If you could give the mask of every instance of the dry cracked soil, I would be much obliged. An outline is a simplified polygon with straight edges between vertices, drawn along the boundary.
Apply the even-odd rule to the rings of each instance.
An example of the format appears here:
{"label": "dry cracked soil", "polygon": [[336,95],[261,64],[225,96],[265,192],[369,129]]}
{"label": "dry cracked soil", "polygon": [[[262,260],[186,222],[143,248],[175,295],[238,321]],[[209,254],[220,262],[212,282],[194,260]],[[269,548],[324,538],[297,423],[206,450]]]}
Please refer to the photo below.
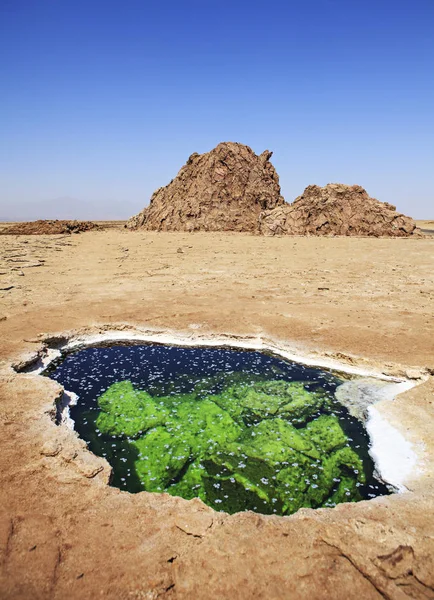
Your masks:
{"label": "dry cracked soil", "polygon": [[[433,276],[434,237],[415,239],[306,238],[299,237],[265,238],[242,234],[200,234],[129,232],[119,225],[74,236],[1,236],[0,241],[0,598],[5,599],[83,599],[100,597],[118,599],[293,599],[434,599],[434,387]],[[17,373],[12,367],[38,352],[64,332],[93,332],[132,327],[150,331],[174,331],[187,336],[225,334],[256,337],[289,343],[294,350],[398,375],[423,376],[411,390],[376,406],[411,443],[418,456],[417,468],[406,481],[407,492],[330,509],[302,510],[290,517],[265,516],[248,512],[231,515],[216,512],[199,502],[144,492],[133,496],[107,485],[110,470],[106,462],[90,453],[73,432],[53,422],[53,406],[61,391],[55,382],[31,373]]]}

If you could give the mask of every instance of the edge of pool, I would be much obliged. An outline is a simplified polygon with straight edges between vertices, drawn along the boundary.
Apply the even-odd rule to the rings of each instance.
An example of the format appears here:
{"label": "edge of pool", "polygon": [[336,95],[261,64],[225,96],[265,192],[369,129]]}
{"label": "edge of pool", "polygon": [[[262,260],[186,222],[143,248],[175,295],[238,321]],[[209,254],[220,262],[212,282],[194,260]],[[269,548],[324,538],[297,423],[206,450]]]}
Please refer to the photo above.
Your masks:
{"label": "edge of pool", "polygon": [[[371,442],[369,452],[374,462],[378,477],[399,492],[407,492],[405,481],[419,470],[419,457],[412,443],[395,427],[387,420],[377,407],[379,401],[393,401],[397,395],[409,390],[427,379],[421,371],[417,380],[388,375],[372,367],[362,367],[344,362],[328,356],[305,354],[294,350],[289,343],[268,339],[261,336],[248,336],[185,334],[169,331],[138,330],[132,327],[120,329],[110,329],[84,333],[69,332],[61,336],[49,336],[41,334],[41,342],[45,342],[45,346],[34,356],[22,361],[19,368],[13,364],[15,371],[41,375],[51,363],[66,353],[101,344],[129,342],[136,343],[171,345],[181,347],[217,347],[269,352],[284,359],[309,366],[322,368],[357,376],[377,378],[389,383],[378,393],[378,402],[370,406],[365,426]],[[64,390],[63,399],[63,411],[61,423],[73,430],[73,422],[69,416],[69,406],[78,401],[74,394]]]}

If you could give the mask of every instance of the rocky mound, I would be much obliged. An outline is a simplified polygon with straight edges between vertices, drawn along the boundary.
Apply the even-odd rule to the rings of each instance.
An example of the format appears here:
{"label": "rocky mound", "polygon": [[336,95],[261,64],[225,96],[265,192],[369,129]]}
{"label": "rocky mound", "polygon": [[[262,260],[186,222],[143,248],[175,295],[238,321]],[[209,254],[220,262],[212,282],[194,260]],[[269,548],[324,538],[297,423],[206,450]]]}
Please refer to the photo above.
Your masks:
{"label": "rocky mound", "polygon": [[100,228],[96,224],[90,221],[85,221],[51,220],[39,220],[31,222],[25,222],[19,223],[6,227],[0,231],[0,235],[43,235],[66,234],[78,233]]}
{"label": "rocky mound", "polygon": [[412,235],[417,232],[416,223],[410,218],[396,211],[396,207],[390,204],[381,202],[369,196],[365,189],[357,185],[350,186],[342,184],[329,184],[324,187],[313,185],[308,186],[302,195],[297,198],[292,204],[286,204],[279,206],[273,210],[263,211],[260,216],[259,232],[266,235],[334,235],[343,236],[404,237]]}
{"label": "rocky mound", "polygon": [[254,153],[252,149],[239,143],[226,142],[220,144],[208,153],[191,155],[176,177],[165,187],[160,188],[153,194],[148,207],[128,221],[127,227],[131,229],[143,228],[147,230],[168,231],[219,231],[258,232],[260,211],[273,209],[285,202],[280,193],[279,177],[269,160],[273,153],[267,150],[259,156]]}

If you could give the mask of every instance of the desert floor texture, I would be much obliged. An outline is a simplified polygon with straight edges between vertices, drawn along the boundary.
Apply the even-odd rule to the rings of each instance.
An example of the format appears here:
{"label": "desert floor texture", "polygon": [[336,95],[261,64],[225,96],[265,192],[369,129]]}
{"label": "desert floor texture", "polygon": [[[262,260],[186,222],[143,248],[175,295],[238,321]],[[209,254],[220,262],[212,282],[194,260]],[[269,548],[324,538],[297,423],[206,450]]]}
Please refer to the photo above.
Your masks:
{"label": "desert floor texture", "polygon": [[[311,238],[294,237],[268,238],[239,234],[193,234],[129,232],[118,225],[108,229],[68,236],[0,236],[0,598],[17,598],[216,599],[289,598],[378,599],[434,598],[434,340],[433,313],[434,287],[434,237],[407,239]],[[247,512],[230,516],[215,512],[200,502],[143,492],[134,496],[108,486],[109,468],[105,461],[89,453],[71,430],[54,425],[51,414],[60,389],[55,382],[31,373],[18,373],[12,368],[66,332],[92,333],[129,327],[188,335],[255,336],[291,345],[298,352],[333,357],[347,363],[415,379],[415,388],[378,407],[412,444],[418,456],[417,468],[406,484],[409,491],[355,504],[343,504],[334,509],[302,510],[290,517],[271,517]]]}

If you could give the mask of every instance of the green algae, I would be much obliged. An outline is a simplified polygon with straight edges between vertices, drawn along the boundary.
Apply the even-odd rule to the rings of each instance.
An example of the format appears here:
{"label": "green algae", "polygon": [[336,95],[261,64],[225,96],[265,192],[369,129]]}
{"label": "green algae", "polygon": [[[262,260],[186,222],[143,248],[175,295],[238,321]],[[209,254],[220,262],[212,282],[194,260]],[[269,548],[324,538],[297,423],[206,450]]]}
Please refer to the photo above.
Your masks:
{"label": "green algae", "polygon": [[144,485],[145,489],[149,491],[163,491],[164,489],[183,468],[189,460],[191,449],[188,443],[184,440],[178,438],[169,432],[165,427],[160,426],[151,430],[144,436],[132,443],[136,448],[138,452],[138,458],[135,463],[137,475]]}
{"label": "green algae", "polygon": [[98,400],[99,406],[102,410],[96,422],[98,429],[104,433],[116,436],[134,437],[155,426],[166,423],[168,416],[168,411],[164,406],[157,404],[149,394],[143,391],[138,391],[134,389],[130,381],[124,381],[112,385]]}
{"label": "green algae", "polygon": [[[271,381],[251,377],[247,383],[239,372],[228,376],[200,381],[190,393],[176,393],[175,387],[165,395],[152,395],[145,391],[135,389],[129,380],[114,384],[98,399],[100,411],[96,421],[97,431],[123,444],[124,462],[132,469],[141,489],[153,492],[163,491],[189,499],[197,497],[216,509],[232,513],[245,510],[252,510],[268,514],[290,514],[302,507],[331,506],[339,502],[361,500],[358,488],[366,482],[361,459],[351,447],[337,417],[332,414],[332,404],[328,395],[319,389],[309,390],[303,382]],[[114,468],[119,468],[120,463],[117,459]],[[220,391],[215,393],[217,383]]]}
{"label": "green algae", "polygon": [[229,412],[235,420],[253,423],[276,416],[281,416],[298,425],[304,423],[313,418],[314,414],[330,407],[330,401],[326,394],[315,391],[310,393],[301,382],[271,381],[259,381],[249,384],[241,383],[230,385],[219,395],[212,398],[216,403]]}

